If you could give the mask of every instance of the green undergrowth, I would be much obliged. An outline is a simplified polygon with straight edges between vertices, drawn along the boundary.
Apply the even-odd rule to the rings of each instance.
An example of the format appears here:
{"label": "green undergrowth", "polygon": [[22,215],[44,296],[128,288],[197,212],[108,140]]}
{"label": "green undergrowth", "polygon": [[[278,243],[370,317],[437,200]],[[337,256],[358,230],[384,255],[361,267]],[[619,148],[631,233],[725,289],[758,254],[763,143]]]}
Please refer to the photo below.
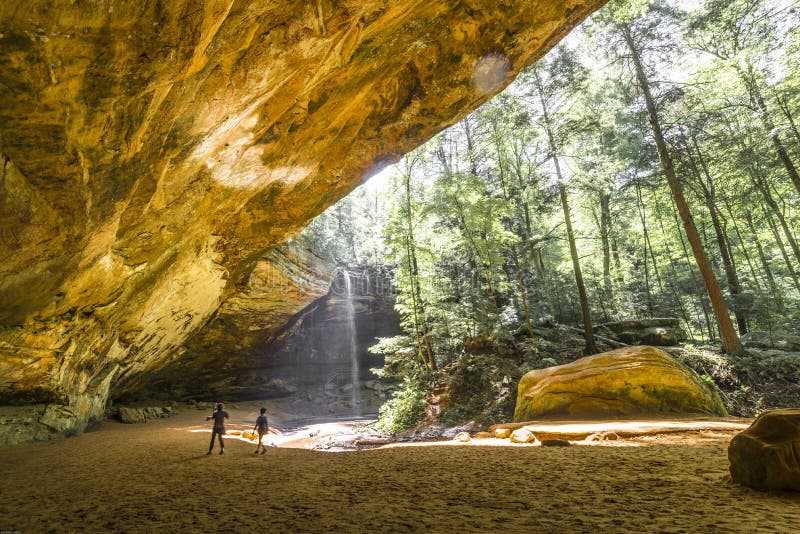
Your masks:
{"label": "green undergrowth", "polygon": [[422,421],[426,414],[425,405],[425,399],[428,389],[429,379],[418,374],[406,377],[390,398],[380,408],[378,421],[375,425],[377,429],[393,434],[398,433],[413,427]]}
{"label": "green undergrowth", "polygon": [[[392,398],[381,407],[378,429],[395,434],[426,425],[454,427],[473,420],[478,428],[512,420],[516,401],[517,386],[521,377],[530,370],[565,364],[582,357],[583,338],[571,329],[556,326],[549,328],[537,328],[535,340],[522,336],[483,340],[461,349],[460,354],[434,373],[404,372],[395,376],[403,381]],[[753,417],[768,409],[800,405],[800,353],[768,349],[749,348],[742,357],[730,357],[714,347],[688,343],[675,347],[662,347],[665,351],[696,372],[703,381],[718,390],[726,408],[732,416]],[[389,376],[399,370],[396,360],[388,372]],[[601,344],[599,348],[604,351],[613,349]]]}
{"label": "green undergrowth", "polygon": [[790,406],[800,406],[800,353],[766,349],[748,348],[743,356],[735,357],[724,354],[714,347],[685,344],[681,346],[667,349],[674,357],[699,374],[704,380],[713,382],[718,388],[726,407],[731,415],[746,417],[754,417],[765,410]]}

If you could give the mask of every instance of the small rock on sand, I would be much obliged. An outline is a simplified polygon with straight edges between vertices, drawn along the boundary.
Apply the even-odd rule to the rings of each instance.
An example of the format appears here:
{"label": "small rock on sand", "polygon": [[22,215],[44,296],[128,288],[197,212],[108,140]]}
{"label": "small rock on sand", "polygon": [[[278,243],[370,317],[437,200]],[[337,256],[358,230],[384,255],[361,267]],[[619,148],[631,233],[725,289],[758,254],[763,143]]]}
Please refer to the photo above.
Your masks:
{"label": "small rock on sand", "polygon": [[523,428],[521,428],[512,432],[510,436],[510,441],[514,443],[531,443],[536,441],[536,437],[529,431]]}
{"label": "small rock on sand", "polygon": [[585,441],[593,442],[602,441],[616,441],[621,439],[618,434],[614,432],[598,432],[589,435],[585,439]]}
{"label": "small rock on sand", "polygon": [[460,432],[453,438],[457,441],[462,442],[469,442],[471,438],[470,439],[470,434],[467,432]]}
{"label": "small rock on sand", "polygon": [[513,431],[509,428],[496,428],[494,431],[494,436],[499,439],[505,439],[509,437]]}

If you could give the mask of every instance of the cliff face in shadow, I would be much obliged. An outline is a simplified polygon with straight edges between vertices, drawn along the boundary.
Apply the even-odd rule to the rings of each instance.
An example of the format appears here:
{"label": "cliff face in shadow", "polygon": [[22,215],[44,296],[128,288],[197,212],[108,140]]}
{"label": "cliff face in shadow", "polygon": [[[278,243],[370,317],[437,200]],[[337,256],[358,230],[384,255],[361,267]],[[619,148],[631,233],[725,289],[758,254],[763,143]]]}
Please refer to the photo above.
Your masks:
{"label": "cliff face in shadow", "polygon": [[[365,0],[360,2],[209,0],[112,0],[105,3],[32,1],[0,3],[0,378],[0,403],[35,406],[41,420],[48,409],[60,423],[48,426],[55,433],[78,431],[102,412],[108,396],[135,388],[141,377],[194,353],[186,348],[203,341],[202,328],[235,318],[239,299],[274,248],[297,234],[314,217],[370,175],[486,101],[600,4],[601,0],[538,2]],[[312,300],[316,290],[295,302],[301,308]]]}

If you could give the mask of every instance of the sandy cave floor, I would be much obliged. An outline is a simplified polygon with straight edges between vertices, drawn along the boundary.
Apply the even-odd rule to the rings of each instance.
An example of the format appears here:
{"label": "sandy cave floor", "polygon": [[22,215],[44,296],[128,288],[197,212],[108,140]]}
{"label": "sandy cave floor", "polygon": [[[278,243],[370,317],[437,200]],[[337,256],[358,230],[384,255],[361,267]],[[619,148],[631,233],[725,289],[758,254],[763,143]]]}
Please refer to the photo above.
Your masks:
{"label": "sandy cave floor", "polygon": [[[577,532],[800,532],[800,494],[763,494],[727,483],[727,444],[733,432],[707,431],[648,436],[600,445],[547,448],[523,445],[501,446],[496,439],[474,441],[464,446],[403,446],[351,452],[322,452],[297,448],[309,440],[283,437],[281,446],[255,457],[253,444],[228,438],[225,455],[205,456],[209,435],[202,420],[205,412],[188,409],[169,419],[133,426],[109,421],[96,431],[65,440],[28,444],[0,449],[0,532],[114,531],[119,532],[315,531],[372,532],[422,530],[432,532],[476,531]],[[232,428],[245,428],[258,415],[254,405],[231,411]]]}

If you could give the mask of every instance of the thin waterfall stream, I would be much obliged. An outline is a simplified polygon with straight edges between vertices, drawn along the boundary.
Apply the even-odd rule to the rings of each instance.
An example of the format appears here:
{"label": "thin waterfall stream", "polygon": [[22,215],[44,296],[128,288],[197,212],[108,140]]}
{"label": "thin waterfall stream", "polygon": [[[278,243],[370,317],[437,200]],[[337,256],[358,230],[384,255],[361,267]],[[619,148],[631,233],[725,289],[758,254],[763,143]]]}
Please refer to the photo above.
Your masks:
{"label": "thin waterfall stream", "polygon": [[358,355],[357,350],[355,314],[355,310],[353,302],[353,295],[351,279],[348,271],[344,270],[343,275],[345,283],[346,295],[346,307],[347,323],[349,339],[349,354],[351,362],[351,380],[352,384],[351,397],[351,401],[354,415],[360,415],[360,401],[359,397],[360,381],[360,373]]}

